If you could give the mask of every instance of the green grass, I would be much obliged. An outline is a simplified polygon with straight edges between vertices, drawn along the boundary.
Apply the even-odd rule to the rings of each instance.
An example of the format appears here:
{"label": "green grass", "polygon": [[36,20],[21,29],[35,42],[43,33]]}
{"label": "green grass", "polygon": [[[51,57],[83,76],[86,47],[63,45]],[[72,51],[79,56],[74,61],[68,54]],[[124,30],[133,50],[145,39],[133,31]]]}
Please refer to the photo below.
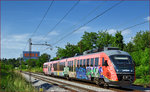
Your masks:
{"label": "green grass", "polygon": [[[31,72],[37,72],[42,73],[43,72],[43,68],[41,67],[33,67],[35,68],[31,68]],[[22,71],[29,71],[29,69],[22,69]]]}
{"label": "green grass", "polygon": [[0,83],[1,87],[0,85],[0,91],[12,91],[10,92],[14,91],[12,92],[19,92],[17,91],[21,92],[19,91],[28,92],[30,91],[31,92],[35,91],[35,88],[30,84],[26,81],[26,80],[20,73],[16,72],[15,72],[12,70],[1,69],[1,77],[0,81],[1,79]]}

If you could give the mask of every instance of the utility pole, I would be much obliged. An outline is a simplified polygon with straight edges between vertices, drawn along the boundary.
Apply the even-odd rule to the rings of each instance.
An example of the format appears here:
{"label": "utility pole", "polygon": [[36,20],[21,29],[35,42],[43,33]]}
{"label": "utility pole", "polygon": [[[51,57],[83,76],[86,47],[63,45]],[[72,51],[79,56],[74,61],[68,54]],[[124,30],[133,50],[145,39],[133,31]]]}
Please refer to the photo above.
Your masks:
{"label": "utility pole", "polygon": [[31,52],[32,48],[31,50],[32,46],[31,48],[32,42],[30,41],[32,41],[30,37],[29,39],[29,82],[31,85]]}
{"label": "utility pole", "polygon": [[22,72],[22,64],[21,57],[22,59],[22,54],[20,54],[20,60],[19,58],[20,62],[20,72]]}
{"label": "utility pole", "polygon": [[51,47],[51,51],[52,49],[52,47],[49,43],[48,45],[46,41],[45,44],[33,44],[31,38],[29,38],[29,80],[31,84],[31,58],[32,54],[31,56],[32,52],[31,54],[32,50],[32,45],[43,45]]}

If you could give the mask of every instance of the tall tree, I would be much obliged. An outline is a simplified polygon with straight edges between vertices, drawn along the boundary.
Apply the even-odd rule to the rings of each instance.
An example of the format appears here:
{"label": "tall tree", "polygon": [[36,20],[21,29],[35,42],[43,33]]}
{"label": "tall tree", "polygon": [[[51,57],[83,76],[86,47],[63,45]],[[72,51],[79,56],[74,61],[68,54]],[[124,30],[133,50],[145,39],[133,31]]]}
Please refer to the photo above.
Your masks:
{"label": "tall tree", "polygon": [[136,36],[134,37],[133,41],[135,45],[135,49],[138,50],[142,49],[143,51],[145,48],[149,48],[150,43],[149,45],[150,37],[150,32],[148,31],[139,31],[141,32],[137,32]]}
{"label": "tall tree", "polygon": [[103,48],[108,46],[113,43],[114,37],[106,31],[100,31],[98,32],[98,36],[97,40],[96,45],[99,49],[103,49]]}
{"label": "tall tree", "polygon": [[58,49],[56,55],[57,53],[57,57],[62,58],[67,57],[71,57],[75,55],[77,53],[79,53],[79,50],[77,45],[73,45],[69,43],[67,43],[67,46],[66,44],[65,49],[58,47],[57,46]]}
{"label": "tall tree", "polygon": [[43,65],[43,63],[48,62],[50,58],[50,55],[49,55],[45,53],[43,54],[39,57],[39,58],[36,63],[37,66],[42,67]]}
{"label": "tall tree", "polygon": [[121,31],[117,31],[115,35],[113,46],[119,47],[121,51],[122,49],[123,51],[124,46],[123,37],[121,33]]}
{"label": "tall tree", "polygon": [[127,43],[128,44],[124,46],[124,51],[131,52],[135,51],[134,50],[134,46],[133,42],[129,41],[131,42]]}
{"label": "tall tree", "polygon": [[79,49],[80,53],[84,52],[84,51],[92,49],[96,47],[96,43],[98,35],[96,32],[89,32],[91,33],[88,32],[84,32],[84,35],[83,35],[81,40],[78,44]]}

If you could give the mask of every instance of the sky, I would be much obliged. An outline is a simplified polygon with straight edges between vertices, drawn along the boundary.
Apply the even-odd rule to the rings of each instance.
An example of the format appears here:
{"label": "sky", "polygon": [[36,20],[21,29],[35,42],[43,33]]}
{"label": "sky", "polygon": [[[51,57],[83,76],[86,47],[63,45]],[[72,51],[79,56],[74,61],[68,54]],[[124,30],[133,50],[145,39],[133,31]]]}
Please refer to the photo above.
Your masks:
{"label": "sky", "polygon": [[[1,1],[1,58],[18,58],[23,51],[27,51],[29,48],[29,46],[27,42],[30,37],[31,37],[32,41],[32,43],[43,43],[48,42],[46,43],[51,44],[52,46],[52,50],[49,49],[45,50],[48,46],[37,46],[33,45],[32,47],[32,51],[40,51],[40,54],[45,53],[47,53],[51,55],[51,57],[55,57],[57,51],[56,46],[64,48],[67,43],[68,42],[72,44],[76,44],[80,41],[82,36],[84,33],[84,31],[91,32],[97,32],[103,30],[107,30],[110,34],[114,35],[117,30],[122,30],[127,27],[132,26],[139,23],[144,22],[144,21],[149,21],[149,1],[124,1],[120,4],[114,8],[104,14],[93,21],[92,21],[75,32],[63,39],[55,45],[52,45],[54,43],[60,39],[67,34],[77,29],[88,21],[109,8],[110,7],[119,2],[120,1],[80,1],[64,19],[52,30],[52,29],[62,18],[77,1],[54,1],[52,5],[40,26],[38,30],[33,34],[33,33],[36,29],[36,28],[42,19],[45,13],[52,1]],[[138,31],[142,30],[144,31],[149,30],[149,24],[148,22],[147,23],[132,28],[127,30],[123,31],[122,34],[124,37],[124,42],[127,43],[132,40],[131,38],[135,36]]]}

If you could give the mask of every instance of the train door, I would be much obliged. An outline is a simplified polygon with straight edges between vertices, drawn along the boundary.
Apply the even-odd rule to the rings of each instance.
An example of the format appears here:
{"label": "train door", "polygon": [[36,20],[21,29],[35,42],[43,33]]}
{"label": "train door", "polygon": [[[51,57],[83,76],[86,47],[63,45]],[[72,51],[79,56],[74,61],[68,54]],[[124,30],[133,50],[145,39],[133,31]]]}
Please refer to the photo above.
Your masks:
{"label": "train door", "polygon": [[111,75],[109,70],[108,59],[106,57],[102,57],[102,68],[105,82],[109,82],[109,80],[111,76],[109,75]]}
{"label": "train door", "polygon": [[73,63],[74,63],[73,66],[73,72],[76,72],[76,60],[77,62],[76,58]]}
{"label": "train door", "polygon": [[48,69],[48,74],[51,75],[51,64],[49,64]]}

